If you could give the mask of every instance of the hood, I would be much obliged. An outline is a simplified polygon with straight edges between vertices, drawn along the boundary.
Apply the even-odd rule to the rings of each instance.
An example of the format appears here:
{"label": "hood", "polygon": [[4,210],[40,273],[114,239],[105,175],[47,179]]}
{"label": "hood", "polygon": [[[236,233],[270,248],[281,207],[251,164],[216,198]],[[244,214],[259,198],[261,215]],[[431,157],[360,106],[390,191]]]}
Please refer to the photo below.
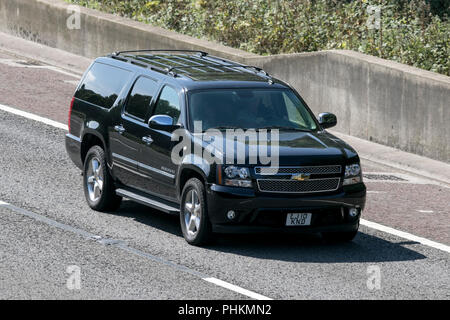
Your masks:
{"label": "hood", "polygon": [[[358,155],[354,149],[342,140],[325,131],[309,132],[280,131],[278,142],[278,165],[283,166],[324,165],[345,164],[350,162],[359,161]],[[236,164],[243,164],[242,159],[245,159],[245,165],[271,165],[262,161],[260,155],[268,155],[265,160],[276,158],[276,143],[274,143],[276,136],[272,135],[264,136],[259,136],[259,141],[253,136],[247,136],[245,140],[234,141],[234,148],[233,144],[234,137],[228,137],[224,132],[210,136],[203,135],[202,145],[204,150],[214,150],[214,155],[222,160],[234,157]],[[243,155],[245,151],[244,158],[240,157],[241,161],[237,161],[237,154]],[[262,141],[267,141],[267,153]],[[196,143],[199,143],[200,139],[196,138]],[[256,163],[254,155],[258,155]]]}

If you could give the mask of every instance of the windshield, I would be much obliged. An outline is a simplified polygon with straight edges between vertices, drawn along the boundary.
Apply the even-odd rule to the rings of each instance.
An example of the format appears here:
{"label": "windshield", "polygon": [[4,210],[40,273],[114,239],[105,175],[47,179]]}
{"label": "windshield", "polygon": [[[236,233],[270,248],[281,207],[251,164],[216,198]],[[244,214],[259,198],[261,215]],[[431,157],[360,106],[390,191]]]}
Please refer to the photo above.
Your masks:
{"label": "windshield", "polygon": [[[205,91],[195,91],[189,93],[189,114],[190,128],[194,128],[194,122],[201,121],[201,127],[203,131],[213,128],[222,129],[232,128],[249,129],[274,129],[298,131],[309,131],[316,130],[317,126],[310,113],[301,101],[292,90],[285,89],[214,89]],[[195,128],[199,128],[197,122]]]}

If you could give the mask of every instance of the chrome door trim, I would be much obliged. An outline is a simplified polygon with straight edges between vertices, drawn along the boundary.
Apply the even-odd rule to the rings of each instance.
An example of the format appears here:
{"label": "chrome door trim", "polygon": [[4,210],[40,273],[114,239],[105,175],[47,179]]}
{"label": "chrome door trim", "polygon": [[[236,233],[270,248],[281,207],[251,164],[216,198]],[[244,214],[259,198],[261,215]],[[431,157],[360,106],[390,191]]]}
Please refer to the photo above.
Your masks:
{"label": "chrome door trim", "polygon": [[[173,179],[175,178],[175,175],[161,170],[147,165],[137,161],[131,159],[126,157],[119,154],[113,153],[112,155],[114,159],[115,158],[122,160],[127,163],[136,166],[138,170],[141,168],[148,170],[146,171],[151,171],[167,177]],[[136,174],[138,174],[145,177],[150,178],[150,176],[149,176],[144,173],[139,172],[120,164],[120,162],[117,163],[113,161],[113,166],[115,165],[121,168],[126,169]]]}

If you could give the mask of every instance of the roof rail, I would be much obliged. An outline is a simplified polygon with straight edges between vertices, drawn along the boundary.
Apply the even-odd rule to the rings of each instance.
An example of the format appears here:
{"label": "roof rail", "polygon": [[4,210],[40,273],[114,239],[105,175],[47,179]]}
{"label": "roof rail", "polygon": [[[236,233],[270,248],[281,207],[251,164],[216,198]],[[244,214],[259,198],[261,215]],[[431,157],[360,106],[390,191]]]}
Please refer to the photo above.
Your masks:
{"label": "roof rail", "polygon": [[[149,68],[162,73],[177,77],[178,75],[174,70],[179,70],[184,76],[192,77],[192,74],[185,69],[198,69],[204,71],[199,68],[209,68],[213,69],[222,68],[227,68],[232,69],[236,68],[253,69],[255,73],[261,73],[268,78],[269,84],[272,80],[272,78],[266,71],[259,67],[250,65],[245,65],[226,59],[214,56],[208,56],[208,53],[202,51],[192,50],[158,49],[151,49],[147,50],[131,50],[115,52],[108,56],[112,58],[128,62],[140,66]],[[180,65],[169,65],[160,61],[159,62],[150,57],[159,58],[159,56],[145,55],[133,55],[133,53],[138,53],[140,52],[183,52],[200,53],[200,57],[195,58],[195,65],[182,65],[178,62],[175,62]],[[169,58],[160,58],[162,59],[170,61]]]}
{"label": "roof rail", "polygon": [[206,64],[202,65],[198,64],[200,65],[180,66],[172,66],[168,68],[168,71],[172,71],[178,69],[194,68],[209,67],[215,68],[220,67],[237,68],[254,69],[255,71],[263,73],[265,76],[270,77],[270,76],[266,71],[259,67],[248,65],[232,64],[212,65],[208,65]]}
{"label": "roof rail", "polygon": [[245,68],[249,68],[254,69],[258,72],[260,72],[264,73],[265,76],[270,77],[271,77],[268,72],[267,72],[261,68],[256,66],[248,65],[242,65],[239,67]]}
{"label": "roof rail", "polygon": [[198,50],[188,50],[168,49],[143,49],[141,50],[136,50],[118,51],[113,53],[113,55],[119,55],[123,53],[130,53],[149,52],[182,52],[199,53],[201,57],[206,56],[209,54],[207,52]]}
{"label": "roof rail", "polygon": [[154,65],[150,63],[146,63],[142,61],[133,58],[129,56],[125,56],[115,55],[115,53],[111,55],[109,55],[109,57],[136,65],[143,67],[147,67],[155,71],[173,76],[173,77],[177,77],[177,74],[168,68],[162,68]]}
{"label": "roof rail", "polygon": [[271,77],[268,72],[259,67],[250,65],[244,65],[227,59],[219,57],[213,56],[207,56],[209,57],[205,60],[218,60],[229,64],[233,66],[234,67],[239,67],[244,68],[257,70],[255,71],[260,72],[264,73],[265,76],[270,77]]}

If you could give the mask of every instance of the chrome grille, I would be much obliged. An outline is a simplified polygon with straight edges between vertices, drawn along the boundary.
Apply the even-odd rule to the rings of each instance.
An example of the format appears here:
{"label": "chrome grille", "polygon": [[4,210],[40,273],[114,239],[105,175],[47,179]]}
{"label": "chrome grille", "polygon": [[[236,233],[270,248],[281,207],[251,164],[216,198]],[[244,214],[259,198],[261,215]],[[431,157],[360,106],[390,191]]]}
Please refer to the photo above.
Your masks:
{"label": "chrome grille", "polygon": [[315,179],[302,181],[282,179],[258,179],[257,184],[260,191],[264,192],[287,193],[304,193],[327,192],[337,190],[340,182],[340,178],[328,178],[324,179]]}
{"label": "chrome grille", "polygon": [[341,173],[341,165],[332,165],[328,166],[315,166],[293,167],[255,167],[255,173],[259,175],[288,175],[304,173],[307,174],[336,174]]}

